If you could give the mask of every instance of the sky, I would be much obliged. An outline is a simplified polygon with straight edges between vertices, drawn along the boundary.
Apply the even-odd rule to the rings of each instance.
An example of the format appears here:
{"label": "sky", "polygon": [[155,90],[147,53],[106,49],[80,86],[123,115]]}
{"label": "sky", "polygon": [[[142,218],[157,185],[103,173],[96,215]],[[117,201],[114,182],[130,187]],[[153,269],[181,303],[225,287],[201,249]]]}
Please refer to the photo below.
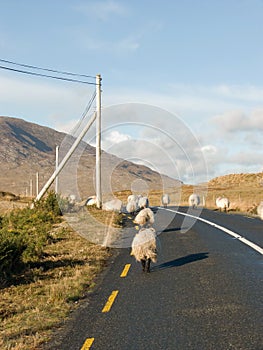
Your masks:
{"label": "sky", "polygon": [[[84,84],[28,75],[0,68],[0,115],[20,118],[61,131],[71,132],[80,119],[94,92],[95,75],[100,74],[102,79],[102,143],[103,149],[120,157],[146,165],[159,172],[181,180],[186,183],[200,183],[225,174],[263,172],[263,21],[263,0],[166,0],[162,1],[150,0],[119,1],[115,0],[55,0],[38,1],[30,0],[0,0],[0,66],[27,70],[2,61],[7,61],[55,70],[89,75],[91,84]],[[94,128],[89,131],[87,141],[94,145]],[[96,109],[94,103],[90,110],[91,115]],[[47,70],[36,72],[46,74]]]}

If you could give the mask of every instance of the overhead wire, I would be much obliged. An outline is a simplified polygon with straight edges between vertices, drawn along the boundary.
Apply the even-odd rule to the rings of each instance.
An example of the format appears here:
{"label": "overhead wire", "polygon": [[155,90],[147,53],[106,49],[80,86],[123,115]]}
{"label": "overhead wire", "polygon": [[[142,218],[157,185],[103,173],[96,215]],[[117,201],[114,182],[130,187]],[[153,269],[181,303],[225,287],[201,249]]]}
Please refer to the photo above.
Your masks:
{"label": "overhead wire", "polygon": [[95,79],[96,77],[94,76],[83,74],[68,72],[64,71],[54,70],[52,69],[39,67],[31,65],[19,63],[7,60],[1,59],[0,58],[0,62],[2,62],[18,66],[27,68],[39,70],[51,72],[61,74],[75,76],[83,77],[87,78],[91,78]]}
{"label": "overhead wire", "polygon": [[[15,72],[36,76],[61,80],[69,82],[73,82],[92,85],[97,85],[96,82],[92,82],[84,80],[69,78],[57,76],[46,74],[39,73],[26,70],[18,69],[0,65],[0,69],[3,69]],[[69,76],[86,78],[91,79],[96,79],[96,77],[94,76],[63,71],[56,70],[52,69],[39,67],[31,65],[19,63],[7,60],[1,59],[0,58],[0,62],[21,67],[37,70],[45,71],[63,75],[67,75]],[[78,122],[75,127],[71,130],[70,134],[74,136],[77,132],[83,121],[87,115],[95,99],[96,95],[96,90],[95,90],[90,100],[84,110]]]}
{"label": "overhead wire", "polygon": [[80,127],[83,121],[86,117],[91,108],[92,105],[95,99],[96,95],[96,91],[95,90],[90,100],[84,110],[80,119],[74,127],[70,132],[71,135],[75,135]]}
{"label": "overhead wire", "polygon": [[66,81],[71,82],[75,82],[79,83],[92,85],[96,85],[96,82],[90,82],[82,80],[76,79],[67,78],[55,76],[44,74],[33,72],[26,71],[12,68],[3,66],[0,65],[0,69],[4,69],[7,70],[21,73],[30,75],[44,77],[49,78]]}

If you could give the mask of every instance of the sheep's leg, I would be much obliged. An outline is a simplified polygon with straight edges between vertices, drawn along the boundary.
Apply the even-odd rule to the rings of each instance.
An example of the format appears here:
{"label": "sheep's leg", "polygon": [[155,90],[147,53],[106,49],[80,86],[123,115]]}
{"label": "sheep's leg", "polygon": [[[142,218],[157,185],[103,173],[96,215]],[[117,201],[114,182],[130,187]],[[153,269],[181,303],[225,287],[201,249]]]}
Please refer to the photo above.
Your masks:
{"label": "sheep's leg", "polygon": [[150,273],[150,268],[151,260],[149,257],[146,262],[146,272],[149,273]]}
{"label": "sheep's leg", "polygon": [[146,262],[146,260],[145,259],[141,259],[142,268],[143,272],[145,272]]}

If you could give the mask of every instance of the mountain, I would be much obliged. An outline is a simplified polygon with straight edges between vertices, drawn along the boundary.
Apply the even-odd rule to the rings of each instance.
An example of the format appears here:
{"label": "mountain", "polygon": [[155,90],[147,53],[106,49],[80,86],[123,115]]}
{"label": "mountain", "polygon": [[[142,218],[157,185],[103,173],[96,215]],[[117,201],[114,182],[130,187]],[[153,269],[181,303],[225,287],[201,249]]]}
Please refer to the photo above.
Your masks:
{"label": "mountain", "polygon": [[[4,191],[13,193],[17,195],[31,195],[35,196],[37,191],[37,182],[40,191],[55,170],[55,162],[56,146],[63,146],[64,150],[67,143],[72,144],[72,137],[64,133],[56,131],[50,128],[31,123],[21,119],[8,117],[0,117],[0,191]],[[140,189],[145,192],[146,190],[168,188],[180,186],[181,182],[158,173],[145,166],[135,164],[102,151],[102,186],[103,194],[117,191],[133,189]],[[96,160],[96,149],[83,141],[80,145],[68,163],[59,176],[59,191],[63,196],[74,194],[82,198],[95,194],[94,183]]]}

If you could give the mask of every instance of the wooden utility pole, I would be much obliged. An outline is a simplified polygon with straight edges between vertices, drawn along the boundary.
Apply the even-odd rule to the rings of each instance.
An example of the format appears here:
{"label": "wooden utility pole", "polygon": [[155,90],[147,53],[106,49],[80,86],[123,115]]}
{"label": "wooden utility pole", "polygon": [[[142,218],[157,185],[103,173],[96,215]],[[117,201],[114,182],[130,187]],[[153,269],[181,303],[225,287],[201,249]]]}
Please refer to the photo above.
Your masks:
{"label": "wooden utility pole", "polygon": [[101,77],[100,75],[96,75],[96,194],[97,208],[101,208],[102,206],[102,202],[101,181]]}
{"label": "wooden utility pole", "polygon": [[36,172],[36,197],[38,195],[39,191],[39,174],[40,173]]}
{"label": "wooden utility pole", "polygon": [[[56,170],[58,169],[59,161],[59,146],[56,146],[56,165],[55,163]],[[55,181],[55,192],[58,196],[58,176],[57,174]]]}
{"label": "wooden utility pole", "polygon": [[73,153],[93,123],[95,121],[96,117],[96,113],[94,113],[94,114],[89,121],[86,126],[81,132],[63,159],[60,163],[58,167],[54,172],[45,185],[35,199],[35,201],[39,201],[46,192],[52,183],[59,174]]}

